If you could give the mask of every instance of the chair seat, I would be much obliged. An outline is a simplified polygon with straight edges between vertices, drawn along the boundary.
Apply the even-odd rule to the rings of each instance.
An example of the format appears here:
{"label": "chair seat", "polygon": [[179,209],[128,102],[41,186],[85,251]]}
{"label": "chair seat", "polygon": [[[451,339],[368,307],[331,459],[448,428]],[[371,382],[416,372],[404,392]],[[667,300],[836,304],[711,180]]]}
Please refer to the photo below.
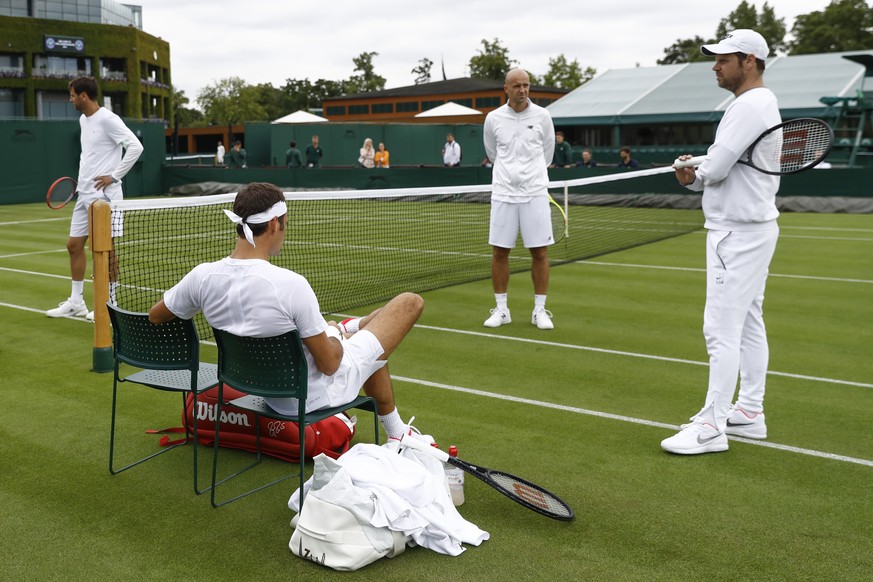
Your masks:
{"label": "chair seat", "polygon": [[[190,391],[191,375],[190,370],[165,370],[147,369],[125,377],[124,381],[134,382],[158,389],[172,391]],[[218,385],[218,370],[216,364],[206,363],[201,362],[198,369],[197,380],[197,391],[200,392]]]}
{"label": "chair seat", "polygon": [[[297,415],[284,415],[271,408],[265,401],[263,397],[248,395],[233,400],[227,403],[231,406],[253,412],[257,414],[297,422]],[[311,424],[323,419],[328,418],[351,408],[357,408],[376,412],[376,401],[368,396],[358,396],[354,401],[338,407],[329,408],[308,412],[305,416],[306,424]]]}

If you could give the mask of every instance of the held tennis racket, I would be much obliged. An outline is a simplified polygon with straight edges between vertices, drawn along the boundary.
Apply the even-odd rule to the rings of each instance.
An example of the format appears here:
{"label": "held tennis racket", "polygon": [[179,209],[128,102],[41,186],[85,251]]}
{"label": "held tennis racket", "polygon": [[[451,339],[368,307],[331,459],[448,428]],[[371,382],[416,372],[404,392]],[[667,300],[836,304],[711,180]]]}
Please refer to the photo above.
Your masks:
{"label": "held tennis racket", "polygon": [[[764,173],[772,175],[784,175],[797,173],[812,168],[825,159],[833,144],[834,137],[832,128],[823,120],[812,118],[798,118],[780,124],[768,129],[757,138],[738,162]],[[672,168],[683,168],[699,166],[706,156],[699,156],[685,160],[676,160]]]}
{"label": "held tennis racket", "polygon": [[569,226],[568,219],[563,207],[549,194],[551,213],[551,219],[554,242],[556,243],[560,241],[564,236],[568,234],[568,230]]}
{"label": "held tennis racket", "polygon": [[61,209],[75,197],[77,190],[77,181],[69,177],[64,177],[55,181],[49,188],[46,197],[46,202],[49,207],[56,210]]}
{"label": "held tennis racket", "polygon": [[571,521],[574,517],[574,511],[566,503],[550,492],[539,486],[519,477],[505,472],[477,466],[454,457],[450,457],[446,452],[404,435],[400,444],[429,454],[442,462],[452,464],[486,483],[514,501],[529,509],[553,519],[564,521]]}

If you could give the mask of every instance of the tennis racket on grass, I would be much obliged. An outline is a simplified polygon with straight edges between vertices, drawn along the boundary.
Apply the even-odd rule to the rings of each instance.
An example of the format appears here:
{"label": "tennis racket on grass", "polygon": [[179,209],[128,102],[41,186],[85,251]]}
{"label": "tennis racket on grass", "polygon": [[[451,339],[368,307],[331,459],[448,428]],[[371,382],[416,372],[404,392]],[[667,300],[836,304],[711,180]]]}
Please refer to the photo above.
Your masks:
{"label": "tennis racket on grass", "polygon": [[555,243],[559,242],[564,236],[568,234],[568,218],[562,206],[549,194],[551,213],[551,218],[553,233],[553,238]]}
{"label": "tennis racket on grass", "polygon": [[564,521],[571,521],[574,517],[574,511],[566,503],[550,492],[539,486],[519,477],[505,472],[477,466],[454,457],[450,457],[446,452],[404,435],[400,444],[429,454],[442,462],[452,464],[486,483],[514,501],[529,509],[553,519]]}
{"label": "tennis racket on grass", "polygon": [[75,197],[77,190],[77,181],[69,177],[64,177],[55,181],[49,188],[46,197],[46,202],[49,207],[56,210],[61,209]]}
{"label": "tennis racket on grass", "polygon": [[[797,118],[769,128],[757,138],[738,162],[766,174],[775,175],[784,175],[798,173],[814,167],[825,159],[833,144],[834,137],[832,128],[823,120],[812,118]],[[684,161],[676,160],[672,168],[683,168],[699,166],[706,156],[698,156]],[[781,140],[781,147],[775,147],[771,144],[773,140]]]}

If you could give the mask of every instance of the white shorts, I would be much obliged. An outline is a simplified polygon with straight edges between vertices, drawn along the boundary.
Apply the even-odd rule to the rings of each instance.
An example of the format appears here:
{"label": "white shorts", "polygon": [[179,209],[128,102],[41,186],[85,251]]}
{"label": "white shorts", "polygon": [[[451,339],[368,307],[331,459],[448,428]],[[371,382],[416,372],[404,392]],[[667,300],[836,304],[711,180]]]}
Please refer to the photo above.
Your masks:
{"label": "white shorts", "polygon": [[[89,212],[91,204],[97,200],[109,201],[122,198],[120,188],[116,196],[111,195],[90,195],[77,198],[72,217],[69,237],[89,237]],[[112,213],[111,221],[111,236],[116,237],[123,236],[123,219],[121,214]]]}
{"label": "white shorts", "polygon": [[515,247],[520,230],[524,248],[536,248],[548,246],[554,244],[549,198],[545,196],[532,197],[528,202],[516,203],[510,203],[493,200],[491,202],[489,240],[491,246],[511,249]]}
{"label": "white shorts", "polygon": [[[376,336],[365,329],[359,331],[343,342],[344,353],[338,370],[331,376],[332,382],[324,388],[310,390],[306,403],[307,412],[343,405],[353,400],[358,396],[365,381],[377,371],[387,364],[387,360],[379,360],[384,351]],[[279,413],[292,415],[297,414],[297,400],[285,398],[265,398],[265,402]]]}

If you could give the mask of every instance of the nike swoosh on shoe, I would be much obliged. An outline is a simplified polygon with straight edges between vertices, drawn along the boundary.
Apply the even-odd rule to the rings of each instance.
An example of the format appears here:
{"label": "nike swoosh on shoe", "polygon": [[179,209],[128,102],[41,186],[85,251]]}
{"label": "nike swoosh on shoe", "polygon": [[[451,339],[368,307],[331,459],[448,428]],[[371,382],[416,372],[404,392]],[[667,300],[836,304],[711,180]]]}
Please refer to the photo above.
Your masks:
{"label": "nike swoosh on shoe", "polygon": [[718,438],[718,437],[722,435],[720,433],[711,437],[705,438],[701,438],[700,434],[697,436],[697,440],[698,444],[702,445],[707,444],[712,441]]}

